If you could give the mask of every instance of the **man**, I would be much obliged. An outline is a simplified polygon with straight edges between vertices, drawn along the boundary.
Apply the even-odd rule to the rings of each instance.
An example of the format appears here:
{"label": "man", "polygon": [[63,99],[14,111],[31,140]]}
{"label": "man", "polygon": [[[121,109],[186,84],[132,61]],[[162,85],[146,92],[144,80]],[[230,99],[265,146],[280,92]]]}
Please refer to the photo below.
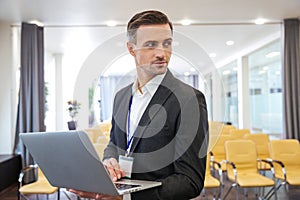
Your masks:
{"label": "man", "polygon": [[[162,182],[162,186],[137,192],[131,194],[131,199],[189,199],[198,196],[202,190],[205,174],[208,129],[206,103],[204,96],[201,92],[187,85],[175,78],[167,68],[172,53],[173,27],[166,15],[158,11],[151,10],[136,14],[129,22],[127,28],[128,40],[127,45],[129,52],[135,60],[136,65],[137,79],[134,83],[122,89],[116,94],[114,102],[110,142],[104,152],[104,163],[111,177],[115,181],[126,175],[132,178]],[[80,196],[101,199],[123,199],[119,196],[115,197],[105,195],[73,191]],[[123,165],[124,157],[130,158],[130,167]]]}

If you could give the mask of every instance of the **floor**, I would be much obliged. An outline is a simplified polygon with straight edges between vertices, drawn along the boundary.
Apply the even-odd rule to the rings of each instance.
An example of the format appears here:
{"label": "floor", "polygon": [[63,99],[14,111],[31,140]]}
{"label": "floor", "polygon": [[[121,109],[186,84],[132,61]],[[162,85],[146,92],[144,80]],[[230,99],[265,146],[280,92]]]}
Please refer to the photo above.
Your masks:
{"label": "floor", "polygon": [[[293,186],[292,188],[290,185],[288,193],[282,186],[279,190],[277,194],[278,196],[278,200],[299,200],[300,198],[300,186],[297,187]],[[12,186],[6,189],[0,193],[0,200],[17,200],[17,185],[12,185]],[[239,191],[239,199],[244,199],[251,200],[258,199],[255,194],[256,189],[248,189],[248,197],[245,196],[244,193],[245,190],[241,189]],[[77,196],[69,192],[64,189],[60,189],[60,199],[63,200],[78,200]],[[198,197],[192,200],[195,200],[213,199],[213,189],[210,189],[205,191],[205,196],[202,194]],[[28,200],[35,200],[37,199],[41,200],[45,200],[48,198],[44,195],[39,195],[38,199],[37,197],[36,195],[29,195],[31,196],[27,196]],[[226,199],[228,200],[232,200],[236,198],[236,190],[232,189]],[[225,186],[223,189],[223,195],[227,191],[231,184],[230,180],[225,180]],[[57,194],[51,194],[53,195],[49,195],[49,200],[56,200],[57,198]],[[271,199],[271,200],[275,199],[274,195]]]}

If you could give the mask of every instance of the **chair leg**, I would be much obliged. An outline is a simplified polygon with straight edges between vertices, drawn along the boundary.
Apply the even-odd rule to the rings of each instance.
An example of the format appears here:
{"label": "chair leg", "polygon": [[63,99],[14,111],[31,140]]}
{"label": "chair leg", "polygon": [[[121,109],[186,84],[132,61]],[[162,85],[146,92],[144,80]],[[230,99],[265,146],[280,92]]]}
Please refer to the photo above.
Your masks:
{"label": "chair leg", "polygon": [[278,199],[277,194],[276,185],[274,185],[273,189],[274,187],[275,199],[276,200]]}
{"label": "chair leg", "polygon": [[289,191],[289,187],[287,183],[286,185],[286,181],[284,185],[286,193],[290,192]]}
{"label": "chair leg", "polygon": [[23,199],[28,200],[29,200],[31,199],[22,194],[20,194],[20,200],[22,200],[22,198],[23,196]]}
{"label": "chair leg", "polygon": [[244,190],[244,196],[247,197],[248,197],[248,189],[246,188],[242,189]]}
{"label": "chair leg", "polygon": [[239,193],[238,195],[239,190],[238,192],[239,188],[237,184],[236,186],[236,200],[240,199],[239,198]]}
{"label": "chair leg", "polygon": [[213,192],[212,196],[213,194],[213,199],[216,199],[216,190],[217,189],[213,188]]}
{"label": "chair leg", "polygon": [[275,200],[277,200],[278,199],[277,194],[277,190],[281,187],[281,183],[279,186],[276,186],[276,183],[264,197],[264,199],[269,200],[274,194],[275,196]]}
{"label": "chair leg", "polygon": [[57,200],[60,200],[60,188],[58,188],[57,195]]}
{"label": "chair leg", "polygon": [[225,195],[224,194],[223,200],[225,200],[228,195],[232,189],[232,188],[237,186],[236,183],[233,183],[230,187]]}
{"label": "chair leg", "polygon": [[204,187],[202,190],[202,197],[204,198],[206,195],[206,191]]}
{"label": "chair leg", "polygon": [[220,184],[219,189],[217,194],[217,198],[218,200],[221,199],[222,193],[222,184]]}

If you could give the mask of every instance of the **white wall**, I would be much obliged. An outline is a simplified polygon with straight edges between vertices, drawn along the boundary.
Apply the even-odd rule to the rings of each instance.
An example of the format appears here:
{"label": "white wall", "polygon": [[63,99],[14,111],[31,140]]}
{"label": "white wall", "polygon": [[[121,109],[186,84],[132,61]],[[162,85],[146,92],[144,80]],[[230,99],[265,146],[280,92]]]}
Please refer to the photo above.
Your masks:
{"label": "white wall", "polygon": [[13,135],[12,126],[13,122],[12,118],[12,102],[14,102],[12,99],[13,95],[12,94],[12,62],[11,64],[12,56],[12,50],[11,31],[10,24],[6,23],[0,22],[0,81],[1,79],[0,88],[0,154],[8,154],[12,153],[13,143]]}

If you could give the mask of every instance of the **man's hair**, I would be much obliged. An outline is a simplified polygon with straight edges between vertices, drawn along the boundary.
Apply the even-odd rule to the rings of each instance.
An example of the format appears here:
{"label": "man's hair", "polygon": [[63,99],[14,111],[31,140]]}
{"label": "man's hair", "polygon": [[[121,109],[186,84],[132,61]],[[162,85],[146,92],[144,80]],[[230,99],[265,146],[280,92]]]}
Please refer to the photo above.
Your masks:
{"label": "man's hair", "polygon": [[143,25],[152,25],[165,24],[169,24],[172,34],[173,32],[173,27],[172,23],[165,14],[159,11],[153,10],[148,10],[136,14],[132,17],[128,23],[127,28],[127,35],[129,42],[136,43],[136,32],[139,27]]}

